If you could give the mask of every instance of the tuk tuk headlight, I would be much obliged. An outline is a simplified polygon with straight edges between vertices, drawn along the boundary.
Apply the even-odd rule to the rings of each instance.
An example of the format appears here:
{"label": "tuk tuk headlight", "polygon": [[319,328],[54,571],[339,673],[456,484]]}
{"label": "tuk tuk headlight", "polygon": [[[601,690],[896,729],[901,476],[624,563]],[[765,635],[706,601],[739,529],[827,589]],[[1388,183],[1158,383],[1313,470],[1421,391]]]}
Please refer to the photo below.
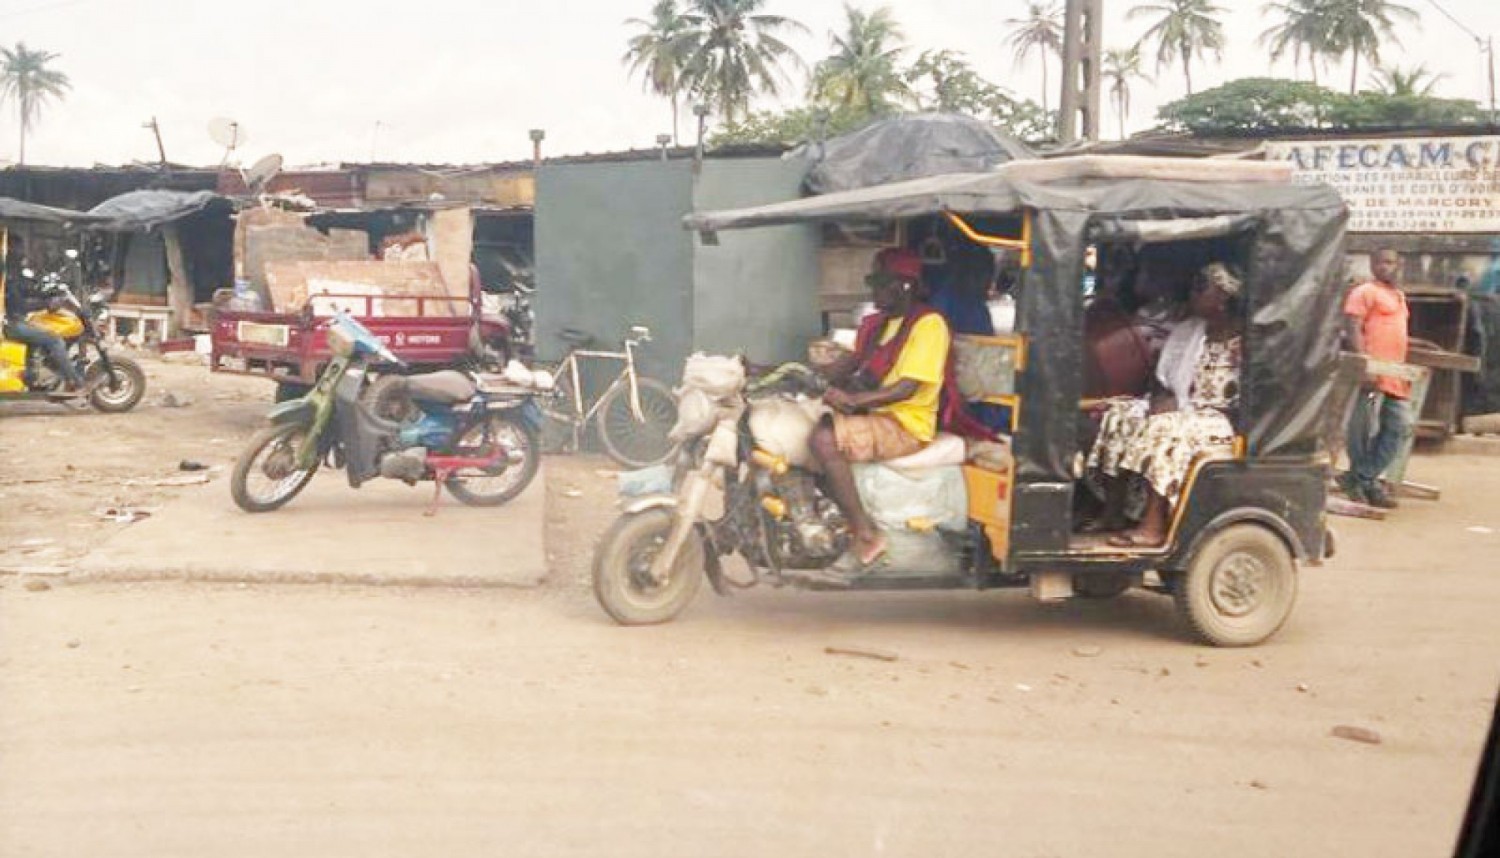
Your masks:
{"label": "tuk tuk headlight", "polygon": [[326,339],[330,350],[333,354],[342,357],[349,357],[353,355],[355,350],[355,340],[338,325],[333,325],[328,330]]}

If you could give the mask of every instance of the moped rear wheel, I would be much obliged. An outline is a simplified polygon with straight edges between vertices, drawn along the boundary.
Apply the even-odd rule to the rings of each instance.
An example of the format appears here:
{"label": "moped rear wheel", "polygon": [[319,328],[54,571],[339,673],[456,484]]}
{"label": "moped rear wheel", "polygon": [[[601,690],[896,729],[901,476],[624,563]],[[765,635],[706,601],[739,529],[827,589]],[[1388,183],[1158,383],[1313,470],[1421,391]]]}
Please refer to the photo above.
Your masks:
{"label": "moped rear wheel", "polygon": [[677,403],[669,387],[654,379],[638,377],[637,384],[642,419],[637,419],[631,407],[628,384],[617,387],[602,404],[597,419],[600,441],[607,454],[617,462],[627,467],[640,469],[666,461],[674,446],[667,436],[677,421]]}
{"label": "moped rear wheel", "polygon": [[[520,455],[519,461],[503,461],[493,469],[468,469],[460,471],[446,481],[445,486],[452,495],[465,504],[477,506],[497,506],[512,500],[528,487],[538,472],[541,456],[541,445],[537,434],[530,426],[510,417],[492,414],[483,425],[472,427],[455,445],[456,451],[463,455],[481,457],[489,454],[497,443]],[[485,434],[486,424],[488,428],[488,443]]]}
{"label": "moped rear wheel", "polygon": [[92,407],[103,413],[117,413],[129,411],[138,404],[146,390],[146,379],[143,370],[132,360],[121,357],[113,357],[110,361],[110,371],[106,378],[103,362],[96,362],[87,367],[85,383],[90,389],[88,400]]}
{"label": "moped rear wheel", "polygon": [[657,508],[621,516],[603,537],[595,553],[593,573],[595,595],[604,610],[621,625],[660,624],[675,618],[696,596],[705,577],[705,546],[696,528],[689,534],[664,582],[658,584],[651,579],[650,566],[671,532],[675,518],[669,510]]}
{"label": "moped rear wheel", "polygon": [[319,462],[306,469],[296,469],[296,454],[307,435],[309,427],[299,424],[283,424],[265,428],[252,437],[236,464],[231,479],[231,494],[236,504],[247,512],[255,513],[272,511],[286,504],[304,488],[317,470]]}

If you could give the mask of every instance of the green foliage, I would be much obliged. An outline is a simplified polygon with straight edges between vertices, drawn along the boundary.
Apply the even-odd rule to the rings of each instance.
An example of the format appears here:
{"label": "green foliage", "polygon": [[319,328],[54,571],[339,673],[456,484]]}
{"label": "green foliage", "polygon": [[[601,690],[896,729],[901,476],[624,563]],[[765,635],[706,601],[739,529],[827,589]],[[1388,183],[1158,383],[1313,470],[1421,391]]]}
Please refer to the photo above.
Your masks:
{"label": "green foliage", "polygon": [[1158,71],[1178,61],[1181,65],[1188,93],[1192,93],[1191,63],[1194,58],[1203,59],[1210,53],[1221,58],[1225,42],[1225,33],[1219,17],[1226,11],[1209,0],[1159,0],[1155,3],[1147,2],[1133,7],[1127,14],[1127,19],[1155,16],[1155,23],[1142,35],[1139,45],[1155,42]]}
{"label": "green foliage", "polygon": [[50,100],[63,98],[72,86],[66,74],[48,67],[48,63],[58,58],[57,54],[46,51],[32,51],[19,41],[14,48],[0,48],[0,98],[9,98],[15,101],[20,122],[20,138],[19,163],[25,164],[25,141],[30,127],[38,117],[42,107]]}
{"label": "green foliage", "polygon": [[[990,123],[1026,142],[1052,140],[1056,117],[1031,100],[1017,98],[1007,90],[980,77],[959,52],[945,51],[926,51],[900,72],[919,110],[966,114]],[[782,111],[759,111],[724,125],[711,134],[707,143],[712,146],[743,144],[792,145],[818,138],[819,120],[824,121],[823,138],[848,133],[889,112],[872,109],[867,103],[816,102]]]}
{"label": "green foliage", "polygon": [[791,145],[819,138],[819,123],[823,123],[822,135],[825,139],[853,131],[870,121],[871,115],[861,106],[850,106],[828,109],[812,105],[804,105],[781,111],[755,111],[740,119],[722,126],[709,135],[707,146],[714,147],[737,145]]}
{"label": "green foliage", "polygon": [[833,53],[815,66],[810,89],[812,96],[818,102],[846,107],[858,106],[874,116],[892,112],[901,104],[911,102],[911,91],[899,68],[902,51],[902,33],[888,8],[882,7],[870,14],[846,5],[847,26],[845,33],[832,35]]}
{"label": "green foliage", "polygon": [[1329,130],[1355,132],[1359,130],[1410,127],[1452,127],[1484,124],[1487,115],[1474,101],[1411,95],[1391,95],[1369,91],[1350,96],[1310,83],[1268,78],[1244,78],[1169,103],[1159,108],[1158,117],[1166,130],[1186,131],[1201,135]]}

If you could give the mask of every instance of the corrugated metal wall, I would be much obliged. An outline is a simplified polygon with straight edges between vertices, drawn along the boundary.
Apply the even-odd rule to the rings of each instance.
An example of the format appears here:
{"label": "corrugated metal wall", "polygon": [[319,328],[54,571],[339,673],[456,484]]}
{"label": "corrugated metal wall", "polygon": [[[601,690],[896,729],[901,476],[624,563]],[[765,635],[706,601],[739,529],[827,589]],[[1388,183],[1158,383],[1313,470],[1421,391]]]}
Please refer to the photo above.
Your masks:
{"label": "corrugated metal wall", "polygon": [[680,223],[693,206],[725,209],[798,197],[804,164],[773,158],[707,160],[696,177],[690,160],[544,164],[538,174],[536,215],[537,293],[535,301],[538,356],[558,360],[567,350],[556,334],[562,328],[584,329],[606,343],[616,343],[632,323],[648,324],[656,339],[640,355],[644,371],[671,384],[680,379],[682,362],[691,351],[743,352],[759,363],[802,358],[807,340],[819,334],[816,231],[802,226],[722,234],[720,247],[704,247]]}

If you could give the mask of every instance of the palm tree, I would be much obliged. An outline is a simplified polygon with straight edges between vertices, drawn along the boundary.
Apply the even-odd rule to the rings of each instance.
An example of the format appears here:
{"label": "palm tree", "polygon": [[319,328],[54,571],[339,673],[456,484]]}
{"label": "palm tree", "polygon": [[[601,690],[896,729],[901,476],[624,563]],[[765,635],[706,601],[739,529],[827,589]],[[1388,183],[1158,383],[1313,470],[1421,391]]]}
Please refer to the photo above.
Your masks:
{"label": "palm tree", "polygon": [[682,36],[689,30],[689,23],[678,11],[676,0],[658,0],[652,8],[650,20],[631,18],[624,23],[641,28],[641,32],[629,39],[627,51],[621,61],[629,65],[629,74],[642,73],[644,89],[670,100],[672,112],[673,144],[678,140],[678,97],[683,83],[682,74],[684,60]]}
{"label": "palm tree", "polygon": [[1356,94],[1360,56],[1364,56],[1373,64],[1379,64],[1379,50],[1382,39],[1400,45],[1395,33],[1398,18],[1413,23],[1420,24],[1420,18],[1413,9],[1388,0],[1326,0],[1329,23],[1329,46],[1334,55],[1351,54],[1350,95]]}
{"label": "palm tree", "polygon": [[13,49],[0,47],[0,98],[13,98],[17,105],[20,123],[20,145],[18,163],[25,164],[25,140],[31,125],[37,118],[43,105],[52,98],[63,99],[71,86],[68,77],[62,72],[47,68],[47,64],[60,56],[51,52],[30,50],[19,41]]}
{"label": "palm tree", "polygon": [[800,68],[804,65],[795,51],[778,36],[784,33],[807,33],[806,27],[794,20],[781,16],[760,13],[766,0],[690,0],[690,12],[682,16],[689,22],[689,30],[679,39],[684,52],[684,77],[693,93],[715,108],[725,120],[732,123],[738,115],[748,112],[750,97],[758,92],[776,96],[788,78],[781,64],[788,63]]}
{"label": "palm tree", "polygon": [[1305,52],[1311,72],[1312,83],[1318,85],[1318,60],[1331,54],[1329,34],[1330,29],[1329,0],[1286,0],[1286,2],[1269,2],[1262,7],[1262,14],[1279,14],[1282,20],[1280,24],[1267,29],[1259,37],[1256,43],[1269,48],[1271,62],[1279,61],[1290,48],[1295,68],[1301,64]]}
{"label": "palm tree", "polygon": [[1217,17],[1225,11],[1208,0],[1161,0],[1157,3],[1148,3],[1132,8],[1126,16],[1131,19],[1152,15],[1160,17],[1143,35],[1139,44],[1156,41],[1158,70],[1177,60],[1181,63],[1188,94],[1192,95],[1191,62],[1195,55],[1201,59],[1209,52],[1220,58],[1226,41],[1222,24]]}
{"label": "palm tree", "polygon": [[1127,49],[1110,49],[1105,52],[1101,70],[1102,76],[1108,83],[1109,95],[1115,106],[1118,118],[1121,140],[1125,139],[1125,123],[1128,113],[1130,101],[1130,84],[1132,80],[1151,80],[1142,70],[1142,59],[1139,44]]}
{"label": "palm tree", "polygon": [[872,116],[890,112],[899,102],[911,102],[914,93],[897,68],[902,51],[902,33],[889,8],[883,7],[869,14],[845,4],[847,28],[843,34],[830,33],[834,53],[818,63],[814,70],[811,89],[813,98],[841,107],[857,107]]}
{"label": "palm tree", "polygon": [[1425,97],[1430,96],[1437,83],[1447,75],[1434,74],[1427,70],[1424,63],[1407,70],[1394,66],[1381,66],[1377,67],[1371,81],[1377,90],[1390,96],[1410,96]]}
{"label": "palm tree", "polygon": [[1034,51],[1039,51],[1041,55],[1042,87],[1042,106],[1044,111],[1048,110],[1048,94],[1047,58],[1049,53],[1061,57],[1064,34],[1061,7],[1055,3],[1030,2],[1026,17],[1007,19],[1006,24],[1014,28],[1004,42],[1011,47],[1016,65],[1021,66]]}

